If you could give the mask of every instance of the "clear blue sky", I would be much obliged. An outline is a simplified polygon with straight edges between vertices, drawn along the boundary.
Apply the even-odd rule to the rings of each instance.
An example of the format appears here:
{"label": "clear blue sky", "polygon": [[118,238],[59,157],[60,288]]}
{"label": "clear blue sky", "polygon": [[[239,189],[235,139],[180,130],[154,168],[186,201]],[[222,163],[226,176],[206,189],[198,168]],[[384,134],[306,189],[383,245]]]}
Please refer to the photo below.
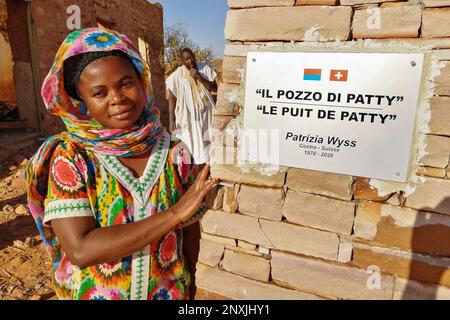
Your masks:
{"label": "clear blue sky", "polygon": [[191,39],[197,43],[202,47],[213,47],[215,54],[219,58],[223,57],[225,43],[224,36],[224,30],[226,13],[228,9],[226,0],[152,0],[149,2],[158,2],[164,7],[164,26],[170,26],[178,23],[182,23],[188,32]]}

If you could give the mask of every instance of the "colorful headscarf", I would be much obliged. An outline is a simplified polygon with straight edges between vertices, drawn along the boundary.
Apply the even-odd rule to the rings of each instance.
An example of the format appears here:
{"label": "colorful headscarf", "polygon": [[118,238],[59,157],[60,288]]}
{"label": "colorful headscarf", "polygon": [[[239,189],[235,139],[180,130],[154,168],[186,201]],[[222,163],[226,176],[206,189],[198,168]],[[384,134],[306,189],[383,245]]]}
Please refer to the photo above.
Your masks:
{"label": "colorful headscarf", "polygon": [[[138,50],[127,37],[114,31],[96,28],[91,28],[76,31],[68,35],[58,51],[53,65],[43,84],[41,93],[47,108],[52,114],[61,117],[67,128],[63,135],[83,148],[105,154],[123,157],[137,155],[149,150],[151,146],[155,143],[154,138],[158,136],[162,130],[159,118],[159,109],[152,107],[150,75],[149,66],[142,58]],[[82,53],[119,50],[128,55],[139,73],[142,84],[146,92],[147,108],[144,109],[146,124],[140,127],[135,126],[128,129],[107,129],[84,112],[86,108],[83,102],[70,98],[65,89],[63,67],[64,61],[71,57]]]}
{"label": "colorful headscarf", "polygon": [[[162,135],[163,131],[159,116],[159,110],[153,106],[151,94],[150,69],[131,40],[125,36],[114,31],[101,28],[91,28],[74,31],[67,36],[57,53],[52,67],[43,84],[41,92],[46,107],[49,112],[60,117],[66,125],[67,131],[48,138],[30,160],[26,173],[28,192],[28,201],[31,212],[35,218],[42,218],[44,210],[43,203],[47,191],[45,183],[47,179],[49,162],[56,147],[61,141],[69,141],[84,149],[107,155],[126,157],[143,154],[152,148]],[[65,60],[73,56],[90,52],[109,51],[118,50],[127,54],[139,74],[142,85],[146,93],[146,106],[140,121],[135,125],[126,129],[109,129],[104,127],[89,115],[83,102],[71,98],[65,90],[63,65]]]}

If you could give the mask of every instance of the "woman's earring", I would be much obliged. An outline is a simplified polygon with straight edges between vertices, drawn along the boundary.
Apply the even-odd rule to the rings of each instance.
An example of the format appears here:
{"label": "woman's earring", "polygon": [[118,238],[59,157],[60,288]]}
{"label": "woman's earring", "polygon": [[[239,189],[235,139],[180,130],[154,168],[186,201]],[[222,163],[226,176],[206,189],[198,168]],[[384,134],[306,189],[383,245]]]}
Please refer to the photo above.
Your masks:
{"label": "woman's earring", "polygon": [[88,110],[86,104],[83,102],[81,102],[80,105],[80,113],[85,116],[86,115],[88,114]]}

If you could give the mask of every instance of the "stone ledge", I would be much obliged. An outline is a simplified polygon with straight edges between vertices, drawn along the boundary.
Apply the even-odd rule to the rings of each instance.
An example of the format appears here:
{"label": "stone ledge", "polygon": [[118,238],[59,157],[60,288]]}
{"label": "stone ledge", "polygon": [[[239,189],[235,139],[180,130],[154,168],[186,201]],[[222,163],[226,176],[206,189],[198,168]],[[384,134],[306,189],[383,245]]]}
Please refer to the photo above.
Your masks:
{"label": "stone ledge", "polygon": [[[353,38],[357,39],[362,38],[405,38],[418,37],[421,24],[421,6],[397,6],[393,7],[380,8],[380,18],[379,25],[376,25],[377,22],[372,11],[362,10],[356,10],[353,19]],[[373,20],[374,26],[367,24]]]}
{"label": "stone ledge", "polygon": [[288,170],[286,184],[288,188],[300,192],[309,193],[327,196],[338,199],[345,200],[351,200],[353,193],[352,186],[354,180],[352,176],[330,173],[301,169],[292,169],[294,168]]}
{"label": "stone ledge", "polygon": [[289,6],[294,6],[295,2],[295,0],[228,0],[228,7],[234,9],[244,8],[265,7]]}
{"label": "stone ledge", "polygon": [[280,171],[272,175],[264,175],[255,170],[251,169],[245,172],[240,168],[233,165],[211,165],[211,176],[214,178],[218,178],[225,181],[231,181],[235,182],[240,183],[265,187],[280,188],[284,185],[286,173]]}
{"label": "stone ledge", "polygon": [[276,281],[288,284],[298,290],[305,291],[332,299],[338,298],[347,299],[369,300],[376,299],[384,299],[391,300],[393,296],[394,284],[394,277],[380,275],[381,289],[369,289],[367,284],[370,279],[371,274],[363,270],[337,264],[327,263],[317,260],[309,259],[276,251],[272,251],[272,278]]}
{"label": "stone ledge", "polygon": [[449,262],[449,258],[434,257],[429,255],[417,254],[397,249],[373,246],[357,243],[353,243],[353,257],[350,265],[365,269],[372,265],[378,266],[382,272],[401,277],[414,279],[443,285],[450,286],[450,271],[448,270]]}
{"label": "stone ledge", "polygon": [[450,6],[450,0],[423,0],[424,6],[427,7],[443,7]]}
{"label": "stone ledge", "polygon": [[349,5],[354,6],[352,5],[367,4],[375,4],[388,2],[405,1],[403,0],[340,0],[340,4],[343,5]]}
{"label": "stone ledge", "polygon": [[337,5],[339,4],[339,0],[296,0],[295,6],[307,5]]}
{"label": "stone ledge", "polygon": [[[347,40],[350,33],[350,24],[352,11],[350,7],[304,6],[297,6],[293,7],[281,7],[263,8],[232,10],[228,11],[225,29],[225,38],[230,41],[272,41],[276,40],[287,41],[324,41]],[[320,25],[316,23],[320,21]]]}
{"label": "stone ledge", "polygon": [[235,275],[199,264],[198,263],[196,274],[196,286],[201,289],[223,297],[238,300],[322,300],[322,298],[312,294],[304,293],[298,291],[282,288],[271,284],[263,283]]}
{"label": "stone ledge", "polygon": [[247,241],[249,243],[262,245],[267,247],[271,247],[271,243],[264,234],[261,229],[258,219],[251,217],[238,214],[229,214],[221,212],[208,210],[201,221],[202,230],[209,234]]}

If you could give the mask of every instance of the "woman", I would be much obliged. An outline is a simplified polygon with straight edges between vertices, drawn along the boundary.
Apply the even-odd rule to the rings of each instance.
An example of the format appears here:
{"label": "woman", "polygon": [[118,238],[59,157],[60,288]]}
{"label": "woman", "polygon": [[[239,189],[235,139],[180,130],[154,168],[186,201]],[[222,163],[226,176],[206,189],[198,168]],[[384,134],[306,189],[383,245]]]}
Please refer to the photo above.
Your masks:
{"label": "woman", "polygon": [[57,53],[54,63],[42,86],[42,95],[47,108],[52,113],[61,117],[68,130],[49,138],[32,158],[27,169],[28,204],[53,263],[52,278],[55,291],[59,299],[188,299],[191,279],[188,265],[183,253],[183,228],[203,212],[201,204],[205,195],[218,182],[206,179],[209,167],[205,166],[199,174],[185,145],[170,143],[170,136],[161,127],[158,109],[151,104],[149,68],[131,41],[125,36],[109,30],[93,28],[75,31],[67,37]]}

